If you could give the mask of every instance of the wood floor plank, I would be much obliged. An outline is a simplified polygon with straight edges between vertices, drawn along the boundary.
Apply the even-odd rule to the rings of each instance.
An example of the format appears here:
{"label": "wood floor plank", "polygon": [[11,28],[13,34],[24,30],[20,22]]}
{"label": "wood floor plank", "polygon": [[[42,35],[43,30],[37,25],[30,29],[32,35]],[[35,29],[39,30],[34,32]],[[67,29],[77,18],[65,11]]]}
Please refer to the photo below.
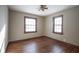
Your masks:
{"label": "wood floor plank", "polygon": [[48,37],[43,36],[41,37],[33,38],[32,40],[32,38],[28,40],[19,41],[15,42],[11,42],[9,43],[7,48],[6,53],[79,53],[79,47],[68,43],[63,42],[53,39],[52,39]]}

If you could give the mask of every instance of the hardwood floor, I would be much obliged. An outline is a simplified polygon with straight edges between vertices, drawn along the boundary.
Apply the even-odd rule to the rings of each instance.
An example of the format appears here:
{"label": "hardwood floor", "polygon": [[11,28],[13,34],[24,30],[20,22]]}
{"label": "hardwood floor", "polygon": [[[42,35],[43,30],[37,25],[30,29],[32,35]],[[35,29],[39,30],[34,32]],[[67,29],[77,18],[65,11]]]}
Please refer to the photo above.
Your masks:
{"label": "hardwood floor", "polygon": [[77,46],[75,46],[71,44],[63,42],[56,40],[52,39],[48,37],[43,36],[43,37],[34,38],[26,40],[21,41],[11,42],[9,43],[7,48],[6,53],[79,53],[79,47]]}

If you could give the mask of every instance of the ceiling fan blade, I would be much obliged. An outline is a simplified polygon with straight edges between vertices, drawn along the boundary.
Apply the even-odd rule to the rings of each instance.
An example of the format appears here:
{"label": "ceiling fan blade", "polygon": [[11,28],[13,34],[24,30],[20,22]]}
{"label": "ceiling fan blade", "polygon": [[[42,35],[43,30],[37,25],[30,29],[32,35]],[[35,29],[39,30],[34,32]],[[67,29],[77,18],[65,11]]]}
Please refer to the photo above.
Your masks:
{"label": "ceiling fan blade", "polygon": [[43,10],[48,9],[47,5],[40,5],[40,10],[45,11]]}
{"label": "ceiling fan blade", "polygon": [[49,8],[44,8],[47,9]]}

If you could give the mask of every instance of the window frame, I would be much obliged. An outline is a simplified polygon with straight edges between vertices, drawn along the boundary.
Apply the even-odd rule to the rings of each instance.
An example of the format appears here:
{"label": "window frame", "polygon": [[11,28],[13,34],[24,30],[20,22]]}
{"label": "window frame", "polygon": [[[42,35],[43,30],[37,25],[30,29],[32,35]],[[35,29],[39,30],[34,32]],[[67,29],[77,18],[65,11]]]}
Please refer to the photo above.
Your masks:
{"label": "window frame", "polygon": [[[26,16],[24,16],[24,33],[36,33],[37,31],[37,18],[30,17]],[[36,23],[35,27],[35,31],[32,31],[26,32],[26,23],[25,22],[26,18],[35,19],[35,23]]]}
{"label": "window frame", "polygon": [[[53,33],[63,35],[63,20],[63,15],[61,15],[53,17]],[[61,32],[55,32],[55,22],[54,22],[56,17],[57,19],[58,17],[62,17],[62,25],[60,26],[62,26],[61,30],[62,30]]]}

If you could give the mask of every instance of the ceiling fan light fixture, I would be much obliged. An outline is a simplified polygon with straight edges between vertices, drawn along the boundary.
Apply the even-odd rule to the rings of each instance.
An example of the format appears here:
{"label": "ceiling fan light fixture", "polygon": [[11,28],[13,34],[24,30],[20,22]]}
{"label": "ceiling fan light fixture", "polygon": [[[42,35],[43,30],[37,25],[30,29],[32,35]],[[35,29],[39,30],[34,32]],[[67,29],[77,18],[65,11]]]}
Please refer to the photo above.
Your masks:
{"label": "ceiling fan light fixture", "polygon": [[44,11],[48,9],[47,5],[40,5],[40,10]]}

